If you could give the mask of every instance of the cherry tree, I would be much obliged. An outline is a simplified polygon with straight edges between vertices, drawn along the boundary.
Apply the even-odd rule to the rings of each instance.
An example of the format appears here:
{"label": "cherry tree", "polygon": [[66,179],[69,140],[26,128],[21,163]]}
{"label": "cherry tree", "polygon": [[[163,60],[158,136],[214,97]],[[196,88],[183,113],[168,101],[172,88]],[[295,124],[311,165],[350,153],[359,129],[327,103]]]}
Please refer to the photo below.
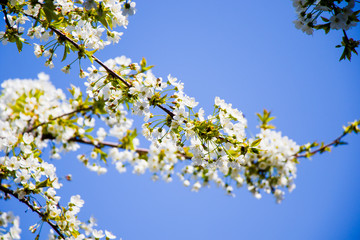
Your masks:
{"label": "cherry tree", "polygon": [[[137,11],[135,2],[122,0],[118,1],[31,1],[1,0],[4,17],[4,29],[0,33],[3,45],[15,43],[19,52],[32,44],[36,58],[44,58],[45,66],[55,68],[54,59],[58,56],[62,58],[61,70],[66,74],[79,68],[79,78],[83,79],[86,87],[85,92],[73,85],[69,86],[70,97],[51,83],[47,74],[40,72],[36,79],[10,79],[3,82],[0,100],[0,152],[0,186],[2,201],[12,199],[20,202],[40,217],[42,223],[36,223],[28,229],[39,239],[42,224],[47,224],[51,229],[49,239],[116,239],[112,231],[97,228],[93,218],[81,220],[78,215],[85,202],[80,195],[74,195],[65,204],[58,193],[63,185],[50,159],[60,159],[65,152],[76,151],[78,160],[88,169],[100,175],[106,173],[110,162],[121,173],[129,171],[139,175],[150,172],[153,180],[161,179],[167,183],[178,177],[183,185],[195,192],[209,185],[221,187],[227,195],[234,196],[236,188],[245,187],[258,200],[265,194],[272,194],[278,204],[284,199],[285,191],[294,191],[298,160],[331,151],[334,147],[345,144],[344,137],[350,134],[359,132],[360,120],[350,121],[341,131],[340,135],[329,142],[309,142],[301,146],[275,128],[271,111],[265,110],[258,114],[258,134],[247,134],[248,122],[244,114],[232,104],[219,97],[215,97],[212,111],[206,113],[196,99],[186,94],[184,84],[174,76],[157,76],[152,71],[154,67],[144,57],[137,63],[124,56],[115,56],[111,59],[103,60],[97,57],[98,52],[109,45],[118,43],[123,34],[118,29],[127,27],[131,18]],[[319,1],[293,0],[298,19],[294,21],[295,27],[310,35],[317,30],[324,30],[327,34],[340,29],[344,35],[339,47],[344,48],[339,60],[351,60],[352,54],[357,54],[358,41],[348,36],[347,31],[357,25],[359,12],[357,1]],[[18,217],[9,212],[0,212],[1,239],[20,239],[21,230]],[[139,116],[143,122],[140,128],[134,128],[133,116]],[[140,145],[140,135],[149,141],[148,148]],[[85,145],[91,148],[91,152],[80,152]],[[66,179],[71,181],[72,175],[66,175]]]}

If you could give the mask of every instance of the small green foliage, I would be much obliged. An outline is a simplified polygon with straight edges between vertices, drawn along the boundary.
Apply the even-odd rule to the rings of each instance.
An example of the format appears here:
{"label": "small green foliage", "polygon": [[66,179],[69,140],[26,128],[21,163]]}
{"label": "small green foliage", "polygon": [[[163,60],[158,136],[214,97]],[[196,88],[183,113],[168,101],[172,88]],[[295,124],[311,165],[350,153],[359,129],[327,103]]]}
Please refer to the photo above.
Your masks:
{"label": "small green foliage", "polygon": [[263,129],[275,129],[275,126],[274,126],[270,124],[267,124],[271,121],[275,119],[275,117],[271,117],[270,114],[271,116],[271,111],[267,111],[265,108],[263,111],[263,115],[262,115],[259,113],[255,114],[258,116],[259,120],[261,123],[260,128]]}
{"label": "small green foliage", "polygon": [[167,95],[165,95],[161,97],[161,93],[159,92],[158,92],[154,94],[149,101],[150,105],[153,105],[151,106],[155,107],[159,105],[165,104],[166,103]]}
{"label": "small green foliage", "polygon": [[145,72],[149,70],[154,67],[153,65],[149,66],[147,66],[147,62],[145,58],[143,57],[141,61],[140,60],[140,65],[141,69],[140,72]]}
{"label": "small green foliage", "polygon": [[257,139],[251,143],[251,147],[255,147],[259,145],[262,139]]}
{"label": "small green foliage", "polygon": [[330,23],[325,23],[327,24],[320,24],[313,27],[318,30],[322,29],[326,32],[324,33],[327,34],[330,32]]}
{"label": "small green foliage", "polygon": [[36,184],[36,188],[38,188],[51,187],[53,182],[55,181],[55,179],[52,181],[48,178],[43,181]]}
{"label": "small green foliage", "polygon": [[[85,54],[91,62],[92,64],[94,60],[93,55],[97,50],[96,48],[95,50],[89,51],[85,50]],[[79,56],[80,58],[80,53]]]}
{"label": "small green foliage", "polygon": [[49,23],[53,22],[52,21],[57,19],[58,17],[56,13],[55,8],[54,1],[52,0],[45,0],[45,4],[44,2],[42,10],[48,22]]}
{"label": "small green foliage", "polygon": [[105,109],[105,101],[103,97],[100,97],[96,100],[94,100],[93,105],[93,113],[96,114],[105,114],[107,113]]}
{"label": "small green foliage", "polygon": [[249,148],[249,152],[251,153],[258,154],[260,153],[259,149],[255,148]]}
{"label": "small green foliage", "polygon": [[211,141],[214,137],[217,138],[220,136],[219,127],[211,122],[212,121],[205,120],[203,121],[195,121],[194,123],[195,127],[195,131],[199,137],[199,138],[204,140],[205,141]]}
{"label": "small green foliage", "polygon": [[355,120],[355,121],[351,123],[347,126],[345,126],[343,127],[344,131],[344,134],[348,134],[353,132],[357,134],[358,133],[360,132],[359,125],[360,127],[360,120]]}
{"label": "small green foliage", "polygon": [[343,31],[344,35],[342,39],[341,45],[338,45],[336,46],[337,48],[344,47],[344,49],[339,61],[346,59],[347,59],[350,61],[351,61],[352,53],[354,53],[358,56],[358,52],[356,50],[357,47],[359,47],[360,41],[357,41],[352,38],[349,39],[345,31]]}
{"label": "small green foliage", "polygon": [[67,58],[67,54],[70,53],[70,48],[68,43],[66,42],[65,41],[64,50],[63,57],[61,61],[63,61]]}
{"label": "small green foliage", "polygon": [[121,148],[131,150],[135,150],[134,143],[134,141],[133,141],[136,137],[137,136],[137,132],[135,128],[134,130],[127,130],[127,132],[126,136],[121,139],[120,149]]}

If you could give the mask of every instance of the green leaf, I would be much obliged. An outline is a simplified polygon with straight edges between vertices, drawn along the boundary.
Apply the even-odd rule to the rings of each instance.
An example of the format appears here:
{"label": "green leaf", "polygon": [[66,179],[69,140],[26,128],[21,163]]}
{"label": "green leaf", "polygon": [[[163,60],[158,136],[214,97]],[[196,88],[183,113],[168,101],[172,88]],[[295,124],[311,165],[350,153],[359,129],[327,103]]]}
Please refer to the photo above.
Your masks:
{"label": "green leaf", "polygon": [[69,48],[67,44],[65,44],[63,57],[61,61],[64,61],[66,59],[67,55],[67,53],[71,52],[70,51]]}
{"label": "green leaf", "polygon": [[58,18],[56,14],[55,13],[55,8],[54,1],[52,0],[45,0],[45,3],[43,4],[43,8],[45,15],[46,18],[49,23],[53,20]]}
{"label": "green leaf", "polygon": [[95,128],[89,128],[84,131],[87,133],[92,132],[94,129]]}
{"label": "green leaf", "polygon": [[251,148],[249,149],[251,153],[259,154],[259,150],[256,148]]}
{"label": "green leaf", "polygon": [[49,178],[47,178],[47,179],[43,181],[36,184],[36,188],[40,188],[47,187],[51,186],[53,181],[55,181],[55,179],[52,181],[51,182]]}
{"label": "green leaf", "polygon": [[339,60],[340,61],[345,59],[346,57],[346,48],[345,48]]}
{"label": "green leaf", "polygon": [[86,50],[85,52],[88,57],[89,55],[89,57],[93,55],[97,50],[96,48],[95,50],[89,51]]}
{"label": "green leaf", "polygon": [[91,56],[88,56],[88,58],[93,65],[94,60],[95,59]]}
{"label": "green leaf", "polygon": [[259,145],[262,139],[258,139],[256,140],[251,143],[251,147],[255,147]]}
{"label": "green leaf", "polygon": [[105,18],[100,18],[99,20],[103,25],[105,28],[108,28],[108,24]]}
{"label": "green leaf", "polygon": [[91,140],[94,140],[94,137],[92,135],[86,134],[85,133],[85,137],[86,137]]}
{"label": "green leaf", "polygon": [[140,66],[143,68],[141,69],[145,68],[147,63],[145,58],[143,57],[141,61],[140,62]]}
{"label": "green leaf", "polygon": [[20,38],[18,37],[16,37],[16,45],[19,52],[19,54],[22,50],[23,44]]}
{"label": "green leaf", "polygon": [[113,23],[112,19],[107,17],[106,20],[106,21],[108,25],[111,30],[113,29]]}
{"label": "green leaf", "polygon": [[325,22],[329,22],[329,19],[326,18],[321,16],[321,19]]}
{"label": "green leaf", "polygon": [[256,114],[261,122],[262,120],[263,122],[262,118],[262,115],[260,113],[256,113]]}
{"label": "green leaf", "polygon": [[150,65],[152,66],[143,67],[142,69],[143,71],[147,71],[154,67],[154,65]]}

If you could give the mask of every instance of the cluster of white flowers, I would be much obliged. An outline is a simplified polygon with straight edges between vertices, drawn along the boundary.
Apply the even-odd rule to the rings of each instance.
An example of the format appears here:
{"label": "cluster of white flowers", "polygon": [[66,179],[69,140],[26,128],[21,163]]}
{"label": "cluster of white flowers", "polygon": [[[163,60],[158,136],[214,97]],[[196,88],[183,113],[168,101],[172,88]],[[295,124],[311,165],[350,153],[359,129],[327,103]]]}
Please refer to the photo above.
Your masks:
{"label": "cluster of white flowers", "polygon": [[[145,122],[142,127],[142,134],[152,143],[146,156],[136,151],[136,147],[121,151],[116,148],[111,149],[109,153],[119,172],[126,172],[126,164],[132,164],[135,174],[143,174],[148,170],[153,173],[153,180],[158,179],[160,175],[167,182],[171,181],[178,161],[187,158],[191,160],[178,175],[186,187],[193,183],[192,191],[197,191],[202,187],[212,182],[224,189],[228,194],[233,195],[233,187],[229,185],[230,179],[235,180],[236,187],[241,187],[245,181],[249,184],[249,189],[257,197],[261,196],[258,190],[263,189],[269,193],[273,193],[279,202],[282,198],[283,193],[278,187],[284,187],[293,188],[292,182],[295,177],[296,168],[293,155],[299,150],[298,146],[290,140],[281,137],[281,133],[271,132],[264,130],[254,139],[246,140],[245,130],[247,126],[247,121],[239,110],[218,97],[215,98],[215,111],[205,119],[203,108],[194,113],[194,109],[198,104],[194,98],[187,96],[184,92],[184,85],[170,74],[165,82],[160,78],[156,78],[149,70],[145,71],[146,65],[143,61],[139,64],[133,62],[124,56],[109,60],[104,64],[128,81],[129,87],[110,75],[103,68],[97,69],[93,66],[85,74],[87,78],[87,94],[96,99],[104,99],[107,113],[111,116],[117,116],[116,120],[121,127],[112,128],[111,132],[118,132],[119,139],[129,130],[132,124],[126,117],[123,105],[132,103],[132,114],[143,116]],[[150,111],[151,107],[161,107],[166,106],[170,108],[173,115],[166,115],[156,119]],[[266,139],[259,146],[251,144],[262,138]],[[135,137],[133,146],[138,146],[138,141]],[[169,98],[165,92],[174,91]],[[275,178],[281,179],[281,183],[274,182]],[[271,177],[271,182],[266,182],[267,178]],[[284,147],[290,145],[290,150]],[[267,172],[262,173],[266,168]]]}
{"label": "cluster of white flowers", "polygon": [[[162,141],[153,141],[151,145],[149,150],[148,163],[148,167],[151,172],[160,172],[161,175],[166,182],[172,181],[171,177],[174,172],[175,165],[179,159],[183,160],[181,156],[178,154],[179,150],[178,146],[176,144],[176,139],[173,134],[166,134],[165,129],[155,129],[153,136],[157,139]],[[156,180],[158,175],[155,174],[153,177],[154,180]]]}
{"label": "cluster of white flowers", "polygon": [[14,216],[12,212],[0,212],[0,239],[3,240],[12,240],[21,239],[20,233],[21,234],[20,224],[20,220],[18,216]]}
{"label": "cluster of white flowers", "polygon": [[87,239],[91,239],[95,238],[100,239],[104,237],[105,236],[107,240],[110,239],[114,239],[117,237],[110,232],[106,230],[105,231],[105,235],[104,232],[101,230],[95,230],[97,229],[93,228],[97,226],[95,218],[91,217],[87,222],[88,223],[82,223],[80,226],[80,228],[84,230],[84,235],[88,237]]}
{"label": "cluster of white flowers", "polygon": [[[44,4],[44,0],[38,1],[26,1],[22,0],[18,1],[11,0],[9,2],[13,8],[13,14],[6,14],[6,19],[7,27],[6,31],[0,31],[0,40],[5,44],[16,41],[19,51],[21,51],[23,43],[27,40],[23,37],[24,29],[28,27],[27,34],[31,39],[35,38],[46,42],[54,35],[52,29],[45,26],[49,23],[57,25],[58,29],[68,36],[74,41],[84,45],[85,48],[95,50],[102,49],[106,46],[112,43],[118,43],[123,33],[113,30],[109,30],[117,26],[126,28],[128,24],[128,17],[136,12],[135,5],[137,3],[123,0],[118,1],[108,0],[89,0],[85,1],[59,0],[51,2],[53,4]],[[45,65],[51,68],[54,68],[53,58],[56,57],[55,50],[62,42],[56,34],[56,41],[50,45],[42,45],[34,44],[34,54],[38,57],[42,56],[47,57]],[[64,72],[69,72],[70,64],[64,70]],[[106,41],[103,37],[104,31],[106,34]],[[33,25],[25,24],[30,21]],[[21,7],[22,11],[16,9]],[[39,21],[45,24],[38,24]],[[97,23],[101,22],[102,26]]]}
{"label": "cluster of white flowers", "polygon": [[[54,147],[53,152],[54,159],[60,157],[59,152],[63,150],[74,150],[78,149],[78,144],[68,140],[75,136],[84,134],[86,127],[94,127],[94,118],[78,118],[76,122],[79,126],[73,124],[74,120],[65,121],[58,116],[68,116],[67,114],[73,112],[81,103],[82,95],[77,88],[73,87],[72,92],[75,98],[70,101],[66,101],[64,93],[60,89],[56,89],[49,81],[49,75],[40,73],[37,80],[25,79],[26,80],[15,79],[5,80],[1,86],[3,88],[0,98],[0,152],[5,153],[0,159],[0,171],[3,185],[11,187],[16,198],[27,202],[29,196],[42,196],[44,206],[38,201],[32,208],[47,217],[42,220],[55,222],[60,232],[66,236],[71,236],[80,231],[83,223],[76,218],[84,202],[79,195],[72,196],[66,208],[61,208],[59,204],[60,198],[55,191],[62,186],[57,176],[55,166],[41,159],[40,150],[47,147],[49,139],[62,144],[61,149]],[[11,218],[11,214],[2,213],[0,220],[1,225],[6,227],[10,221],[14,226],[6,233],[1,235],[0,239],[19,239],[20,228],[18,218]],[[95,230],[90,234],[95,238],[102,238],[102,232]],[[88,239],[88,235],[79,233],[76,239]],[[35,224],[29,228],[34,233],[38,228],[39,224]],[[105,235],[110,239],[115,238],[110,232]],[[98,137],[103,139],[104,135],[99,129]],[[65,239],[74,239],[76,238],[71,237]]]}
{"label": "cluster of white flowers", "polygon": [[[14,149],[20,149],[7,156],[0,157],[1,171],[6,175],[5,180],[15,188],[14,192],[19,199],[26,199],[30,195],[41,194],[45,199],[46,205],[42,207],[38,205],[33,206],[47,216],[47,220],[55,222],[61,233],[68,237],[78,231],[77,239],[94,238],[99,239],[103,237],[110,239],[115,238],[110,232],[94,230],[92,222],[87,225],[77,219],[77,215],[85,202],[77,195],[72,197],[66,208],[59,208],[60,197],[55,193],[61,186],[55,172],[55,166],[39,158],[39,150],[47,147],[49,140],[58,143],[61,147],[54,145],[52,152],[53,158],[59,158],[61,151],[71,151],[79,149],[79,142],[93,145],[94,149],[88,156],[81,154],[77,157],[91,170],[101,174],[107,172],[106,168],[89,160],[112,158],[117,170],[121,173],[126,171],[127,165],[131,165],[135,174],[153,173],[153,180],[161,178],[167,182],[172,181],[174,174],[178,175],[185,186],[191,186],[191,191],[198,191],[212,182],[224,189],[227,194],[234,196],[232,182],[239,188],[246,182],[249,190],[258,198],[262,197],[259,190],[274,194],[278,202],[282,201],[284,193],[282,188],[286,187],[291,191],[294,187],[293,181],[296,176],[296,162],[293,156],[300,149],[294,142],[274,131],[262,130],[255,139],[246,140],[245,130],[247,122],[242,113],[220,98],[215,97],[214,114],[205,118],[203,108],[194,113],[197,102],[183,92],[184,87],[182,83],[169,75],[166,83],[156,77],[149,71],[144,69],[147,65],[132,63],[128,58],[120,57],[105,63],[123,76],[131,79],[131,84],[128,88],[122,83],[108,77],[104,69],[90,68],[88,73],[87,92],[93,98],[84,100],[80,89],[74,86],[69,90],[73,97],[67,101],[64,93],[51,84],[47,75],[40,73],[37,80],[7,80],[2,83],[3,90],[0,99],[0,137],[1,151],[9,153]],[[141,132],[151,143],[148,150],[139,149],[139,141],[136,137],[136,131],[132,129],[133,120],[128,118],[125,104],[132,104],[131,112],[145,117]],[[169,105],[173,115],[165,115],[153,121],[154,117],[150,112],[150,106],[159,106],[159,104]],[[95,120],[92,116],[91,111],[98,114],[100,119],[108,126],[107,130],[98,127],[95,136],[88,137],[95,128]],[[120,143],[110,145],[105,142],[107,137],[115,137]],[[164,93],[168,85],[173,93],[169,98]],[[184,166],[180,173],[176,170],[180,160]],[[101,149],[106,146],[113,146],[107,154]],[[138,102],[147,103],[145,108],[137,108]],[[36,224],[29,229],[34,232],[39,228]],[[89,110],[81,112],[82,108]]]}
{"label": "cluster of white flowers", "polygon": [[[169,183],[177,174],[185,186],[196,192],[212,183],[224,189],[228,195],[234,196],[233,189],[246,183],[249,191],[257,198],[261,198],[261,191],[273,194],[279,204],[284,197],[284,187],[291,191],[295,188],[297,154],[301,149],[295,142],[277,132],[262,126],[261,131],[254,139],[247,139],[245,132],[248,123],[242,112],[218,97],[215,98],[213,114],[206,117],[203,109],[195,110],[198,104],[194,98],[185,94],[183,83],[169,74],[166,80],[154,75],[144,59],[138,64],[123,56],[102,63],[92,55],[95,51],[120,40],[122,32],[111,31],[115,26],[127,27],[129,16],[136,13],[135,2],[124,0],[95,0],[77,1],[67,0],[45,1],[9,0],[5,14],[6,30],[0,33],[2,43],[15,42],[20,52],[25,40],[22,36],[28,26],[27,37],[44,41],[45,45],[34,44],[34,55],[48,57],[44,65],[54,68],[53,58],[57,57],[55,50],[61,45],[65,48],[63,61],[71,51],[78,53],[78,60],[86,57],[103,65],[98,69],[93,65],[85,72],[80,68],[80,78],[86,77],[87,96],[85,100],[80,89],[74,86],[69,90],[73,97],[67,100],[64,93],[49,82],[49,76],[40,73],[37,80],[22,80],[16,79],[3,81],[0,99],[0,152],[5,154],[0,159],[0,174],[7,191],[3,190],[3,194],[11,194],[25,203],[51,225],[56,232],[50,232],[49,239],[57,239],[59,234],[70,240],[95,239],[116,239],[109,231],[96,230],[94,220],[90,219],[88,223],[83,223],[76,217],[84,203],[79,195],[72,196],[66,207],[60,207],[60,197],[55,193],[62,185],[58,179],[55,166],[41,158],[41,151],[52,141],[51,158],[60,158],[61,151],[76,151],[81,143],[91,145],[93,149],[88,155],[79,153],[78,158],[89,170],[102,174],[108,171],[102,164],[110,157],[120,173],[125,172],[130,164],[135,174],[153,173],[153,181],[160,178]],[[334,1],[322,1],[292,0],[298,14],[295,26],[310,35],[314,29],[348,29],[356,25],[358,21],[354,0],[347,0],[347,6],[335,5]],[[8,213],[0,213],[0,227],[13,226],[8,230],[0,229],[0,239],[20,239],[19,219]],[[140,149],[136,129],[132,129],[133,120],[128,118],[128,112],[143,117],[142,135],[151,142],[149,149]],[[321,18],[327,24],[317,25],[316,21],[324,11],[331,19]],[[95,116],[107,125],[96,129]],[[30,197],[42,196],[44,204],[38,201],[29,202]],[[36,232],[40,224],[30,226],[30,231]],[[72,62],[61,70],[68,74]],[[116,143],[104,141],[108,138],[116,138]],[[102,149],[106,147],[112,147],[107,153]],[[108,40],[102,38],[105,31]],[[177,172],[177,165],[183,168]],[[34,23],[25,25],[30,21]]]}
{"label": "cluster of white flowers", "polygon": [[100,27],[94,28],[93,27],[90,22],[87,22],[83,20],[79,20],[75,26],[69,26],[66,28],[66,32],[68,32],[72,34],[74,40],[77,41],[83,41],[85,45],[86,48],[97,49],[103,49],[107,44],[108,46],[109,42],[101,40],[102,33],[105,31],[105,28]]}
{"label": "cluster of white flowers", "polygon": [[[314,1],[302,0],[292,0],[294,8],[295,8],[298,15],[298,19],[294,21],[295,27],[310,35],[313,34],[317,21],[318,17],[324,12],[331,17],[328,19],[322,16],[322,20],[329,24],[329,27],[332,29],[341,30],[339,29],[348,30],[352,27],[356,26],[358,21],[357,17],[357,13],[354,12],[355,0],[348,0],[346,6],[335,5],[335,1],[328,1],[318,0]],[[336,2],[340,3],[343,1],[338,1]]]}
{"label": "cluster of white flowers", "polygon": [[[77,218],[76,214],[78,214],[84,202],[79,195],[72,196],[67,208],[60,208],[59,206],[60,196],[56,196],[56,189],[59,189],[61,186],[55,173],[55,168],[53,165],[41,160],[33,155],[36,153],[27,153],[23,152],[23,157],[18,156],[6,157],[0,157],[0,164],[3,174],[8,172],[9,177],[15,175],[13,182],[17,188],[15,192],[18,199],[27,199],[27,196],[31,194],[37,194],[42,195],[45,200],[46,206],[42,207],[36,204],[33,209],[44,210],[43,215],[47,217],[47,221],[55,221],[60,230],[68,236],[71,236],[73,232],[79,230],[81,223]],[[18,231],[18,220],[14,225],[14,229],[10,229],[10,234],[16,239],[15,231]],[[32,143],[33,138],[25,135],[23,141]],[[31,231],[36,232],[38,225],[31,226]],[[78,237],[77,239],[84,239],[85,235],[83,238]]]}
{"label": "cluster of white flowers", "polygon": [[284,192],[278,187],[287,187],[290,192],[295,188],[295,184],[293,182],[296,177],[296,159],[294,156],[299,150],[299,146],[293,141],[287,137],[282,137],[281,132],[279,132],[267,129],[266,130],[262,129],[260,133],[256,136],[261,140],[259,147],[262,151],[258,153],[247,154],[245,157],[245,164],[248,166],[244,174],[247,180],[249,190],[253,193],[255,197],[261,197],[258,191],[260,189],[264,189],[264,191],[268,193],[272,192],[279,203],[283,198]]}
{"label": "cluster of white flowers", "polygon": [[[42,137],[45,130],[42,126],[38,126],[34,131],[27,133],[25,132],[41,123],[48,122],[53,118],[72,111],[75,109],[69,102],[65,101],[65,95],[61,89],[57,89],[50,83],[48,74],[40,73],[37,80],[25,79],[26,80],[15,79],[5,80],[1,85],[3,89],[0,99],[0,125],[2,128],[0,142],[0,150],[7,152],[12,150],[12,147],[21,136],[23,134],[31,136],[38,149],[41,149],[47,146],[47,141]],[[66,126],[60,126],[56,121],[51,124],[46,125],[46,132],[55,136],[58,141],[64,143],[73,136],[74,130]],[[65,146],[64,150],[78,149],[76,144],[70,144]],[[21,145],[25,149],[26,145]]]}
{"label": "cluster of white flowers", "polygon": [[[58,189],[62,185],[58,183],[58,179],[55,173],[55,168],[53,165],[46,162],[39,162],[40,159],[34,156],[34,150],[25,145],[23,149],[24,156],[0,157],[0,164],[7,170],[15,174],[14,182],[22,187],[17,190],[20,200],[28,192],[35,190],[40,183],[45,179],[47,180],[47,186],[52,187]],[[23,140],[24,142],[27,140]]]}

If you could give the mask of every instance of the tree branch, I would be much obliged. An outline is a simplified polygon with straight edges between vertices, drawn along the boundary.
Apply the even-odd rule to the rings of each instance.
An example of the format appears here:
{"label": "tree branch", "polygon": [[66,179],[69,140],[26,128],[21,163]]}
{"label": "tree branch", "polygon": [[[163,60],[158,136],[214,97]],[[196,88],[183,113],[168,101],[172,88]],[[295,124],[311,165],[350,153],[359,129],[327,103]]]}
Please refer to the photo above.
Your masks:
{"label": "tree branch", "polygon": [[[114,77],[118,79],[122,82],[129,88],[131,87],[131,84],[129,83],[122,77],[116,73],[111,69],[108,67],[100,60],[95,56],[93,55],[90,56],[94,59],[95,63],[96,62],[104,68],[106,69],[106,71]],[[59,36],[69,42],[79,50],[83,48],[77,43],[70,38],[65,34],[59,30],[52,26],[49,26],[49,28],[53,31]],[[155,105],[164,111],[172,118],[175,116],[170,110],[165,107],[161,105]]]}
{"label": "tree branch", "polygon": [[17,193],[16,193],[12,190],[7,188],[2,185],[0,185],[0,190],[6,194],[11,195],[30,208],[31,210],[39,215],[40,218],[41,216],[42,221],[47,222],[54,231],[63,239],[65,239],[65,237],[61,232],[59,227],[55,224],[46,219],[45,214],[40,211],[30,204],[29,201],[24,198],[22,199],[19,198]]}
{"label": "tree branch", "polygon": [[[93,141],[83,138],[82,138],[75,137],[68,140],[71,141],[85,144],[89,145],[93,145],[95,147],[100,148],[103,146],[113,147],[118,148],[122,148],[121,145],[113,142],[101,141],[96,141],[96,145]],[[137,148],[135,151],[140,154],[147,154],[149,153],[149,149],[143,148]],[[185,154],[182,154],[180,155],[186,159],[191,159],[191,156],[189,156]]]}
{"label": "tree branch", "polygon": [[93,107],[92,106],[85,108],[81,108],[68,113],[65,113],[61,115],[51,119],[50,118],[48,122],[43,122],[37,125],[33,126],[28,129],[25,129],[23,133],[28,133],[38,128],[39,127],[49,123],[51,121],[57,120],[57,119],[74,114],[74,113],[78,113],[78,112],[91,110]]}
{"label": "tree branch", "polygon": [[[108,67],[101,61],[96,57],[94,55],[90,56],[100,65],[104,68],[105,68],[108,73],[122,81],[127,87],[131,87],[131,86],[127,81],[112,70]],[[77,43],[67,36],[64,33],[57,29],[52,26],[49,26],[49,28],[53,31],[59,36],[69,42],[79,50],[83,48]],[[30,17],[32,17],[31,15]]]}
{"label": "tree branch", "polygon": [[[100,141],[96,141],[96,144],[95,142],[88,139],[83,138],[74,137],[69,139],[69,141],[71,141],[85,144],[89,145],[93,145],[95,147],[100,148],[103,146],[113,147],[117,148],[121,148],[121,145],[114,142]],[[146,154],[150,151],[148,149],[144,148],[139,148],[134,151],[138,152],[140,154]]]}
{"label": "tree branch", "polygon": [[310,156],[315,154],[319,152],[322,152],[326,150],[326,148],[338,145],[343,137],[347,135],[347,133],[345,132],[333,141],[328,144],[321,147],[313,151],[308,152],[304,154],[298,154],[298,153],[294,155],[294,157],[299,158],[307,158],[309,155],[310,153]]}
{"label": "tree branch", "polygon": [[10,22],[8,20],[7,13],[5,7],[6,4],[7,6],[7,0],[3,1],[5,0],[1,0],[0,2],[2,6],[2,12],[3,12],[5,17],[4,17],[6,24],[8,27],[9,28],[11,28]]}

